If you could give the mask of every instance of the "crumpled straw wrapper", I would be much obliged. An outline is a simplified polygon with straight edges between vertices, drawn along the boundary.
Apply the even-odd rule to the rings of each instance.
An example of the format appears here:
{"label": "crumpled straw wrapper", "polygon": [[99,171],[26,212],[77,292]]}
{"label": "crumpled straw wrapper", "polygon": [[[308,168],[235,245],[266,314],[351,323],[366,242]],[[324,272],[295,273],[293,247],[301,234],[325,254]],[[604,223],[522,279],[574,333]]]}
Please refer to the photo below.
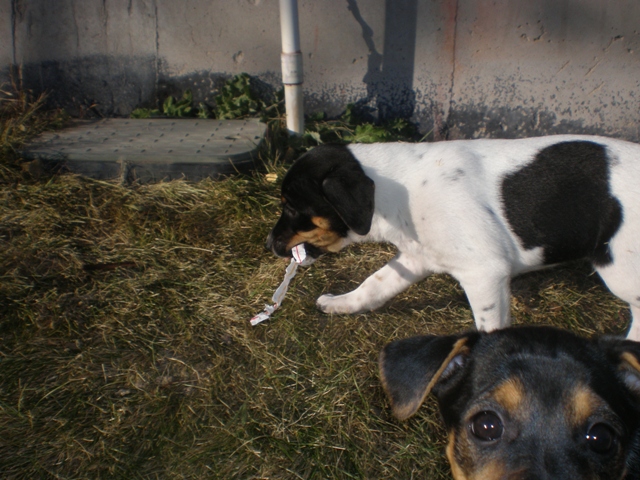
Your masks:
{"label": "crumpled straw wrapper", "polygon": [[315,260],[314,258],[306,256],[306,252],[303,244],[300,244],[292,248],[292,258],[290,263],[286,269],[284,278],[282,282],[275,292],[272,297],[273,305],[265,305],[264,311],[259,313],[250,319],[251,326],[255,326],[264,321],[270,318],[271,314],[279,307],[287,292],[290,281],[295,275],[299,265],[307,266],[312,264]]}

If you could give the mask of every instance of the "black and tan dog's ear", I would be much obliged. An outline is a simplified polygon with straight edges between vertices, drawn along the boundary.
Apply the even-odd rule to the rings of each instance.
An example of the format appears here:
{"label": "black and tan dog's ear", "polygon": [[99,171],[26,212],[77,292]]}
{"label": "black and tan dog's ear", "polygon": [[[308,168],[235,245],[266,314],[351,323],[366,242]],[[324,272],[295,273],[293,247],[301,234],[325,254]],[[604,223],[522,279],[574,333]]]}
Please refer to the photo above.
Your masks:
{"label": "black and tan dog's ear", "polygon": [[627,386],[636,396],[640,397],[640,342],[625,339],[618,337],[612,337],[606,336],[598,339],[598,345],[603,349],[610,359],[618,368],[621,378]]}
{"label": "black and tan dog's ear", "polygon": [[449,379],[465,366],[470,351],[469,346],[471,334],[459,336],[417,336],[393,342],[385,346],[379,355],[379,367],[382,384],[390,400],[394,416],[401,420],[407,419],[416,412],[435,385]]}
{"label": "black and tan dog's ear", "polygon": [[375,187],[374,183],[364,172],[359,164],[347,163],[339,167],[327,175],[323,181],[322,188],[325,198],[329,202],[346,225],[357,234],[364,235],[370,231],[374,208],[374,197]]}

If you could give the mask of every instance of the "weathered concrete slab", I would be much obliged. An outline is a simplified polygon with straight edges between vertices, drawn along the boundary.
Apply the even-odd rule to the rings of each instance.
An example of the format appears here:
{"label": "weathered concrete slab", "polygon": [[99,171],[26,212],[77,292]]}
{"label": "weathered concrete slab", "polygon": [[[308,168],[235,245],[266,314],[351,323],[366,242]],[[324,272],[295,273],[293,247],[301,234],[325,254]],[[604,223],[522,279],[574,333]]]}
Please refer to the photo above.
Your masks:
{"label": "weathered concrete slab", "polygon": [[257,119],[235,120],[167,119],[107,119],[98,121],[80,121],[62,131],[48,132],[36,138],[25,147],[23,154],[26,159],[36,159],[92,178],[105,179],[119,178],[125,181],[135,181],[144,183],[183,178],[196,181],[206,177],[213,177],[247,170],[253,167],[253,159],[266,131],[266,125]]}

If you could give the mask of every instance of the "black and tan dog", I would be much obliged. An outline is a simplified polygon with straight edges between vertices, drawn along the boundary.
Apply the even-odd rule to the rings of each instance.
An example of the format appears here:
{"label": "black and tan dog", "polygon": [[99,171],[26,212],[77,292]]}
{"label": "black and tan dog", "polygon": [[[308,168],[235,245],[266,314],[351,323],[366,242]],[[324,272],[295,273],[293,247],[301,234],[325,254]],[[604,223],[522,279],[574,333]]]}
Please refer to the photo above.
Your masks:
{"label": "black and tan dog", "polygon": [[491,333],[475,332],[451,336],[419,336],[393,342],[387,345],[380,354],[380,371],[383,384],[397,418],[406,419],[415,413],[430,392],[434,393],[449,434],[449,442],[446,451],[454,478],[458,480],[517,480],[640,479],[640,343],[613,337],[586,339],[551,327],[522,327],[502,329]]}

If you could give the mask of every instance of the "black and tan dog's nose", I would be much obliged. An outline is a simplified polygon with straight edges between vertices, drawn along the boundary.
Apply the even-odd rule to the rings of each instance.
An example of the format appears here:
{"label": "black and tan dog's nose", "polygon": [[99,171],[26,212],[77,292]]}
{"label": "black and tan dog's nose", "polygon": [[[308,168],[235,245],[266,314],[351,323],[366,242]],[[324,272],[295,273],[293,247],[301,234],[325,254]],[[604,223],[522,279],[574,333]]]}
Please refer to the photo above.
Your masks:
{"label": "black and tan dog's nose", "polygon": [[273,252],[273,236],[271,231],[268,236],[265,244],[265,248],[270,251]]}
{"label": "black and tan dog's nose", "polygon": [[275,234],[273,229],[269,234],[266,241],[265,245],[266,249],[270,251],[277,256],[285,258],[291,256],[290,250],[287,249],[286,240],[280,235]]}

